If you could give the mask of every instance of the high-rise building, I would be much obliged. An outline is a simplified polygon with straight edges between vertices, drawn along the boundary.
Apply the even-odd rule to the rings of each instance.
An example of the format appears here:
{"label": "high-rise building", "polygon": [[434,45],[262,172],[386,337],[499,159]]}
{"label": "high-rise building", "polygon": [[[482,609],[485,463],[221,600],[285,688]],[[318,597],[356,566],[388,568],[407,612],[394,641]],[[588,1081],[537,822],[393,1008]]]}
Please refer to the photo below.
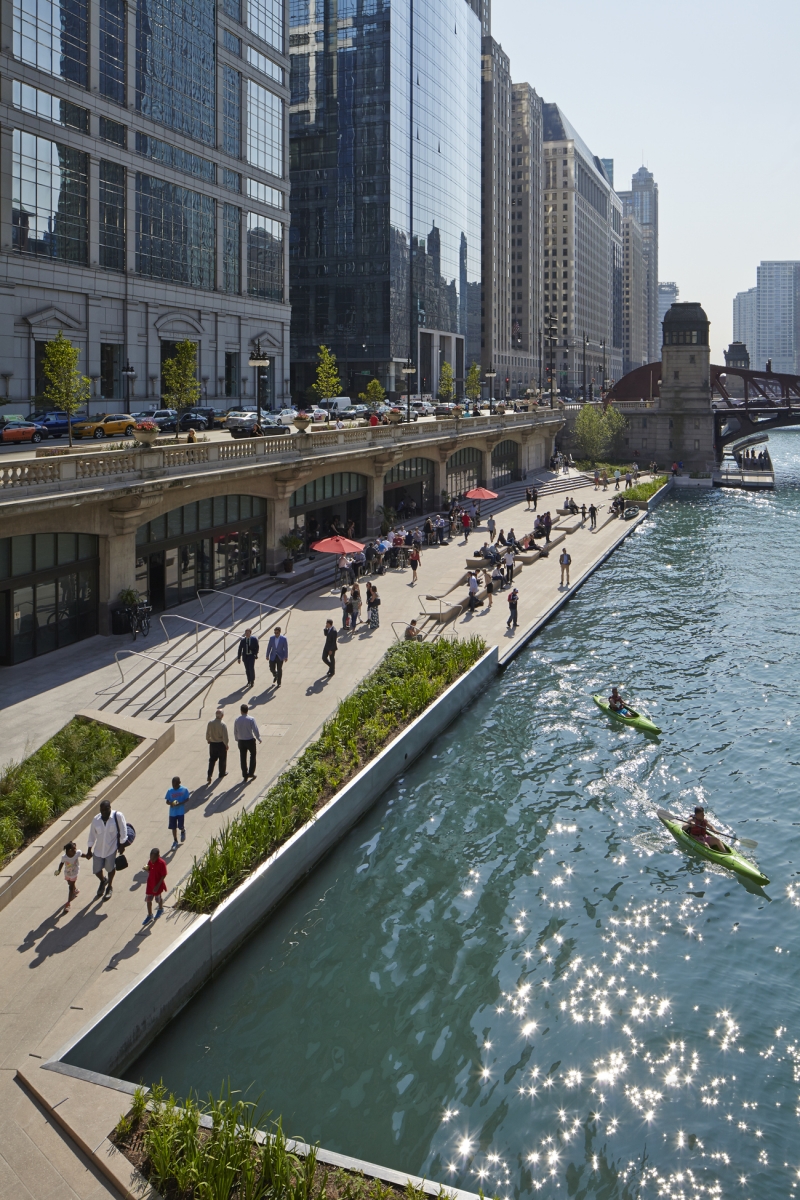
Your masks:
{"label": "high-rise building", "polygon": [[600,161],[603,167],[604,172],[612,188],[614,187],[614,159],[612,158],[602,157]]}
{"label": "high-rise building", "polygon": [[758,297],[757,288],[753,287],[736,295],[733,302],[733,335],[734,341],[742,343],[747,347],[751,362],[754,366],[760,363],[757,334],[758,330],[757,307]]}
{"label": "high-rise building", "polygon": [[572,395],[582,391],[586,356],[586,394],[598,394],[605,380],[616,381],[622,375],[623,318],[623,273],[622,204],[609,182],[601,160],[594,156],[555,103],[543,104],[543,324],[553,324],[557,337],[545,347],[548,372],[554,368],[556,386]]}
{"label": "high-rise building", "polygon": [[800,261],[766,261],[759,264],[757,276],[757,320],[755,369],[764,369],[769,362],[773,371],[780,373],[800,374]]}
{"label": "high-rise building", "polygon": [[623,213],[622,229],[623,233],[623,374],[647,363],[647,275],[644,257],[642,228],[632,210],[627,205]]}
{"label": "high-rise building", "polygon": [[[44,345],[61,331],[80,349],[79,370],[91,378],[95,407],[159,406],[163,364],[179,340],[196,343],[204,401],[260,396],[265,403],[281,402],[288,373],[289,325],[286,231],[288,219],[285,123],[287,57],[285,0],[188,0],[180,6],[141,0],[55,0],[43,6],[8,0],[4,7],[7,35],[0,60],[3,78],[1,120],[0,350],[11,399],[22,405],[42,393]],[[263,365],[247,366],[257,338]]]}
{"label": "high-rise building", "polygon": [[632,177],[631,191],[619,193],[623,201],[630,203],[643,232],[643,247],[647,277],[647,361],[656,361],[660,353],[662,335],[658,302],[658,187],[651,172],[642,166]]}
{"label": "high-rise building", "polygon": [[481,5],[478,0],[440,0],[436,4],[397,0],[392,3],[292,0],[290,22],[291,88],[291,270],[293,394],[303,396],[314,378],[318,347],[324,342],[337,353],[344,390],[354,395],[375,375],[395,398],[406,389],[402,369],[410,358],[416,371],[411,390],[436,395],[442,363],[451,364],[461,394],[466,364],[480,357]]}
{"label": "high-rise building", "polygon": [[678,285],[673,282],[658,282],[658,323],[660,328],[663,324],[663,321],[666,314],[673,303],[677,303],[679,299],[679,290]]}
{"label": "high-rise building", "polygon": [[521,394],[529,387],[537,386],[541,380],[542,255],[542,100],[528,83],[514,84],[512,89],[510,235],[511,344],[507,351],[510,362],[505,372],[512,397]]}
{"label": "high-rise building", "polygon": [[491,36],[482,38],[482,248],[481,339],[481,364],[484,371],[492,367],[498,372],[494,384],[496,394],[504,395],[511,341],[510,205],[511,173],[511,120],[512,102],[509,58],[498,43]]}

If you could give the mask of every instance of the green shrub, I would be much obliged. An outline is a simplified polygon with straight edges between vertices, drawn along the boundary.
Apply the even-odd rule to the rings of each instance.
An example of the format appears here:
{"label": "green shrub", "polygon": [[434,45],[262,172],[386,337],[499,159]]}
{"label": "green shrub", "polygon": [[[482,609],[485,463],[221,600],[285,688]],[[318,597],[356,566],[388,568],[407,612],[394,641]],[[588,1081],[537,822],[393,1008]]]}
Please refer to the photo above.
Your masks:
{"label": "green shrub", "polygon": [[434,643],[404,642],[392,646],[379,666],[340,703],[335,714],[325,724],[320,735],[279,778],[253,810],[241,813],[212,839],[203,857],[195,861],[179,902],[185,910],[208,913],[304,823],[405,725],[419,715],[428,705],[481,657],[486,648],[483,639],[474,637],[464,641],[442,641]]}
{"label": "green shrub", "polygon": [[138,737],[80,718],[75,718],[24,762],[8,764],[0,774],[0,863],[4,862],[28,839],[36,835],[58,815],[84,799],[93,786],[112,771],[138,744]]}
{"label": "green shrub", "polygon": [[649,500],[667,481],[667,476],[660,476],[650,482],[638,484],[622,493],[625,500],[640,501]]}

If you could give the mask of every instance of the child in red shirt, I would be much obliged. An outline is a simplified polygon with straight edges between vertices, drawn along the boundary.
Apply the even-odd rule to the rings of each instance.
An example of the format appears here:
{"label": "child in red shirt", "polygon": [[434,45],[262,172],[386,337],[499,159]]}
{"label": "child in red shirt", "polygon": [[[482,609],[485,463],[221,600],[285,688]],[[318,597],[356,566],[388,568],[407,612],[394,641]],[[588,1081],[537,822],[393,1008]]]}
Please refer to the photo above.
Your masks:
{"label": "child in red shirt", "polygon": [[147,915],[142,923],[144,927],[154,919],[152,910],[154,898],[157,902],[157,909],[156,918],[163,913],[163,894],[167,889],[165,881],[167,873],[167,864],[161,856],[158,848],[153,848],[150,852],[149,860],[146,867],[148,873],[145,896],[147,907]]}

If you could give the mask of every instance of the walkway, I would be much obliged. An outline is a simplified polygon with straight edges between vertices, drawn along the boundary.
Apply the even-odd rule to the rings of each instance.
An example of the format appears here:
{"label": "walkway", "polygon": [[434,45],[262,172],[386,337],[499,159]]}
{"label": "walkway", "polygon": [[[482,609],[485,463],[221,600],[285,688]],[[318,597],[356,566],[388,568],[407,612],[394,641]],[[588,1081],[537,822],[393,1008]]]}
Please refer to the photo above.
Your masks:
{"label": "walkway", "polygon": [[[138,834],[129,873],[118,878],[112,899],[95,903],[95,882],[84,863],[80,898],[68,916],[60,915],[66,886],[47,869],[0,913],[0,1034],[3,1046],[0,1079],[0,1200],[91,1200],[116,1194],[43,1114],[14,1078],[15,1067],[50,1056],[172,942],[193,918],[173,910],[142,932],[144,867],[150,846],[160,846],[169,864],[168,884],[175,889],[216,830],[235,813],[253,805],[278,773],[296,756],[355,683],[378,662],[393,639],[391,620],[408,620],[420,610],[416,593],[442,594],[465,574],[466,552],[461,536],[451,545],[424,551],[418,589],[410,586],[411,570],[392,572],[377,580],[383,601],[380,629],[372,634],[364,627],[341,639],[335,678],[327,680],[321,658],[323,624],[329,614],[339,623],[338,595],[325,589],[312,592],[295,607],[289,627],[290,657],[281,691],[276,694],[261,658],[255,691],[244,693],[244,673],[232,663],[193,712],[188,709],[177,718],[175,746],[140,777],[117,803]],[[16,746],[40,743],[80,708],[97,706],[97,694],[113,676],[113,650],[99,639],[86,651],[81,648],[3,672],[4,728],[13,730]],[[557,552],[524,568],[514,581],[520,590],[520,631],[506,631],[508,607],[503,593],[493,604],[455,621],[459,635],[478,633],[505,652],[534,620],[546,613],[560,596]],[[235,754],[229,758],[229,779],[206,786],[205,722],[219,703],[225,708],[229,728],[245,694],[262,731],[257,780],[242,784]],[[631,529],[614,520],[593,533],[581,528],[567,538],[574,585]],[[168,846],[164,795],[172,774],[178,774],[193,793],[186,817],[187,841],[174,853]],[[523,499],[510,502],[497,514],[498,524],[521,533],[533,525]],[[589,505],[594,495],[592,485],[576,478],[576,494]],[[468,550],[479,547],[484,538],[480,531],[471,535]],[[605,509],[612,495],[601,497]]]}

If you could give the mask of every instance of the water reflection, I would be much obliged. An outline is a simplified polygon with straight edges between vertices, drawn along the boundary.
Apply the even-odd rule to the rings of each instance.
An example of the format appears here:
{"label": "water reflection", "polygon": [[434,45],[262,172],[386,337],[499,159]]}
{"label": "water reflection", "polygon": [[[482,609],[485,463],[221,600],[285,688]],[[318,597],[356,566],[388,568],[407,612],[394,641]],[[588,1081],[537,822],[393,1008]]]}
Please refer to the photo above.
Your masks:
{"label": "water reflection", "polygon": [[[130,1077],[163,1078],[175,1089],[218,1089],[221,1079],[254,1092],[295,1131],[325,1146],[499,1197],[559,1193],[583,1197],[767,1197],[795,1194],[800,1164],[797,1133],[800,1044],[793,1034],[800,945],[794,911],[800,904],[795,724],[800,673],[796,655],[800,438],[788,432],[771,439],[782,485],[773,497],[705,494],[668,504],[603,569],[534,645],[402,781],[136,1065]],[[758,840],[753,856],[776,882],[749,892],[728,871],[684,854],[654,816],[659,805],[682,813],[704,802],[714,823]],[[590,696],[613,681],[658,720],[664,735],[650,740],[601,716]]]}

